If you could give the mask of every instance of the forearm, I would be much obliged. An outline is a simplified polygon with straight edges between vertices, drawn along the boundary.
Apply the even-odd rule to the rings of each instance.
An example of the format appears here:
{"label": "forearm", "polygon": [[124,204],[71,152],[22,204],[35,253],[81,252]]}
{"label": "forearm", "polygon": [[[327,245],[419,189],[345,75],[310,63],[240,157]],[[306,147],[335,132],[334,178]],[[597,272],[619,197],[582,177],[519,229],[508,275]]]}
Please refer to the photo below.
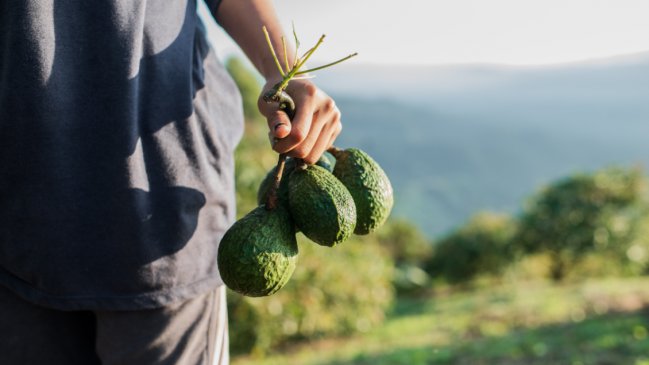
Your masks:
{"label": "forearm", "polygon": [[[283,65],[284,61],[284,55],[281,38],[284,34],[271,1],[267,0],[223,0],[218,9],[217,19],[222,26],[241,48],[254,65],[266,80],[277,79],[280,75],[275,62],[269,50],[261,26],[266,26],[276,51]],[[293,63],[294,49],[292,43],[287,40],[288,60],[289,64]]]}

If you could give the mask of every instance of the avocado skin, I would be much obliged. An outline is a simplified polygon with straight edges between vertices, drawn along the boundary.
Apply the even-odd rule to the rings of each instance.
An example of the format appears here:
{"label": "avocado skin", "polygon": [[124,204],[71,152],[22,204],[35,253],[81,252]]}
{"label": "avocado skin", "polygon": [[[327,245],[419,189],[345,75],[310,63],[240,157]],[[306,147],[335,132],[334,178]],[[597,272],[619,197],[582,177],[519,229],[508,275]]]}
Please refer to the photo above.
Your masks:
{"label": "avocado skin", "polygon": [[222,239],[219,247],[217,259],[218,267],[224,283],[231,289],[243,295],[254,297],[267,296],[273,294],[284,286],[288,281],[296,266],[298,251],[297,242],[295,236],[294,226],[287,210],[279,204],[274,210],[268,211],[263,205],[256,208],[234,224],[226,233]]}
{"label": "avocado skin", "polygon": [[330,153],[326,151],[325,151],[320,158],[315,164],[324,168],[330,172],[333,172],[335,166],[336,160],[334,156]]}
{"label": "avocado skin", "polygon": [[387,176],[383,170],[367,153],[355,148],[351,148],[341,151],[337,151],[333,153],[337,160],[333,173],[345,186],[353,197],[357,211],[357,221],[354,233],[361,235],[367,234],[379,227],[387,220],[393,205],[393,189]]}
{"label": "avocado skin", "polygon": [[[283,174],[278,191],[278,198],[280,202],[286,206],[288,206],[288,175],[294,170],[297,165],[297,160],[289,157],[286,161]],[[274,180],[274,176],[278,166],[274,166],[267,174],[260,184],[257,194],[257,203],[260,205],[265,203],[268,192]],[[330,172],[333,172],[335,161],[335,157],[327,152],[325,152],[315,164],[326,169]]]}
{"label": "avocado skin", "polygon": [[297,168],[291,173],[289,181],[289,209],[297,227],[311,240],[323,246],[332,247],[350,237],[354,230],[356,219],[356,210],[353,199],[343,184],[339,181],[326,169],[316,165],[310,165],[305,169]]}

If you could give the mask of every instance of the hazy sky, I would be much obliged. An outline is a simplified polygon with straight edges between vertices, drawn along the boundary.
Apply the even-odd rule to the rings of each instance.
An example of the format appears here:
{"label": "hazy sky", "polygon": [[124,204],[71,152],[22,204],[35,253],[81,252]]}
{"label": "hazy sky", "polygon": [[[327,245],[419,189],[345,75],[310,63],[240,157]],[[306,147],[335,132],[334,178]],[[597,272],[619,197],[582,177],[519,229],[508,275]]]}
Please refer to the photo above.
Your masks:
{"label": "hazy sky", "polygon": [[[293,20],[304,47],[312,45],[321,33],[325,33],[328,38],[314,58],[322,62],[335,59],[356,51],[360,54],[356,62],[402,64],[407,63],[426,64],[469,63],[541,64],[567,62],[649,50],[649,0],[390,0],[333,0],[321,1],[299,0],[275,0],[275,5],[288,32]],[[216,46],[222,54],[231,53],[236,47],[222,34],[215,32]]]}

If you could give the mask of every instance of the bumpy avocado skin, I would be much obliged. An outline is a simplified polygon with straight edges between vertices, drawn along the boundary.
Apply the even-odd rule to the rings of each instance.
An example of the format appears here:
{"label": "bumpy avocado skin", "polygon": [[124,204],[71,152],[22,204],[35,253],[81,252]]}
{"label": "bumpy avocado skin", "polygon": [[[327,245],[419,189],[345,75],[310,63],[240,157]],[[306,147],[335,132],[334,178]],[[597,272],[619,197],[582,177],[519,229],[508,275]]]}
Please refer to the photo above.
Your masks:
{"label": "bumpy avocado skin", "polygon": [[231,289],[243,295],[254,297],[267,296],[273,294],[284,286],[292,275],[296,265],[298,250],[293,224],[287,210],[280,205],[270,212],[263,205],[256,208],[233,225],[226,233],[221,241],[218,252],[217,261],[219,270],[224,283]]}
{"label": "bumpy avocado skin", "polygon": [[333,153],[337,160],[333,173],[347,188],[355,201],[357,212],[357,221],[354,234],[362,235],[367,234],[373,231],[384,223],[390,214],[393,204],[393,191],[390,181],[381,167],[367,154],[358,149],[351,148]]}
{"label": "bumpy avocado skin", "polygon": [[[288,177],[295,168],[297,164],[297,160],[289,157],[286,161],[283,174],[278,191],[278,200],[287,207],[288,199]],[[257,196],[257,203],[261,205],[265,203],[266,197],[271,186],[274,180],[274,176],[277,168],[276,166],[270,170],[262,181],[258,189]],[[333,172],[335,161],[335,157],[326,151],[315,164],[326,169],[330,172]]]}
{"label": "bumpy avocado skin", "polygon": [[353,199],[343,184],[339,181],[327,170],[317,165],[310,165],[306,169],[296,168],[291,174],[289,181],[289,208],[296,225],[309,239],[321,245],[331,247],[346,240],[353,233],[356,221],[356,210]]}

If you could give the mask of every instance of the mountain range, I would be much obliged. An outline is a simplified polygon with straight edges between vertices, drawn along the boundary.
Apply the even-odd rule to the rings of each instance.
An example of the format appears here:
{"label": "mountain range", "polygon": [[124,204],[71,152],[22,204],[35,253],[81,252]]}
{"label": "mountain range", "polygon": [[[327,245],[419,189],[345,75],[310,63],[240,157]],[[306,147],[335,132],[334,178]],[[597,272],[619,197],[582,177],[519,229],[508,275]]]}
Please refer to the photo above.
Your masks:
{"label": "mountain range", "polygon": [[393,183],[396,199],[394,215],[413,221],[431,237],[437,237],[459,226],[473,214],[485,210],[517,214],[529,196],[553,180],[578,172],[585,172],[612,165],[649,167],[649,52],[603,59],[548,66],[460,65],[428,66],[342,65],[318,73],[318,84],[335,98],[343,116],[344,129],[337,143],[340,147],[354,146],[366,150],[383,166]]}

